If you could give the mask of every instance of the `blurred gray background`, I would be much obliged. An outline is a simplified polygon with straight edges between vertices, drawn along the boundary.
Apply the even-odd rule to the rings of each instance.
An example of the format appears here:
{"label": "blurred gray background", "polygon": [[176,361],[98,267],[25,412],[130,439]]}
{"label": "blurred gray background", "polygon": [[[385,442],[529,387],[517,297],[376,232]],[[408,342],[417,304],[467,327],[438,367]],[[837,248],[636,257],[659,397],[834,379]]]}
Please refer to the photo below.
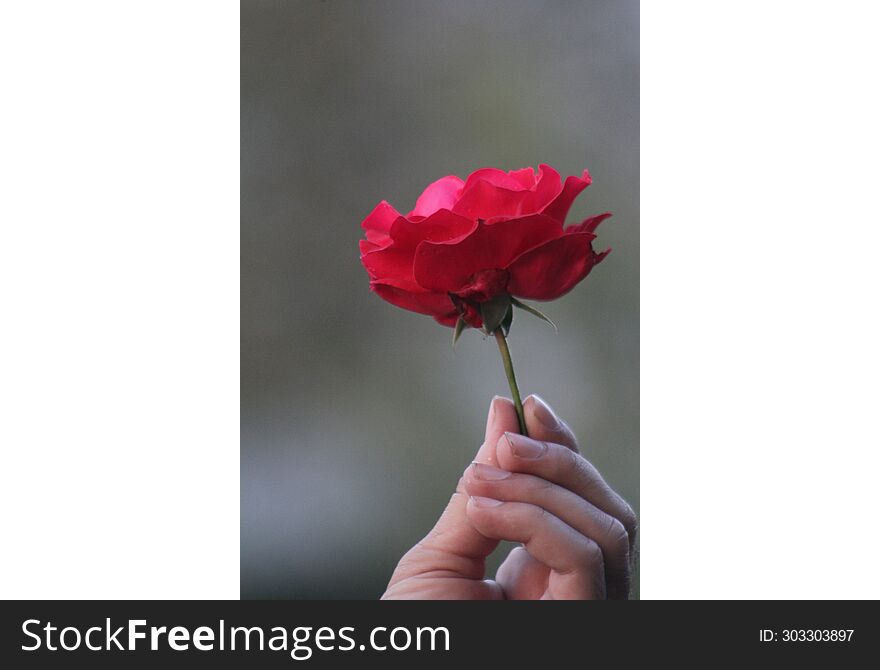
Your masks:
{"label": "blurred gray background", "polygon": [[453,352],[450,331],[429,318],[395,308],[371,294],[358,255],[359,223],[382,198],[406,213],[426,184],[448,173],[464,176],[483,165],[512,169],[548,162],[565,176],[589,168],[595,181],[577,201],[568,221],[610,209],[616,215],[601,227],[598,247],[615,250],[572,294],[541,307],[559,325],[559,334],[536,319],[519,314],[510,341],[522,391],[545,397],[578,433],[585,454],[638,512],[639,502],[639,198],[639,30],[637,1],[423,1],[257,0],[241,4],[241,594],[243,598],[377,598],[400,556],[430,529],[481,441],[490,397],[509,394],[495,342],[468,330]]}

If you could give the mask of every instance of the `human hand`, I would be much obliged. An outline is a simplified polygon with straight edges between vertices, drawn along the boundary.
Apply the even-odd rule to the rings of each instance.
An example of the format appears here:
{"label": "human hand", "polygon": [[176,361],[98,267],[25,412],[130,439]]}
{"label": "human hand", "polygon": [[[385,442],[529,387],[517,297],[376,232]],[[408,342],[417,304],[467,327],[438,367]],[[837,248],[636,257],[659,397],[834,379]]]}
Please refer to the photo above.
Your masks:
{"label": "human hand", "polygon": [[[433,530],[401,559],[382,599],[592,599],[629,597],[631,560],[637,522],[630,506],[608,486],[594,467],[578,453],[577,441],[567,425],[540,399],[531,395],[523,405],[530,439],[519,435],[516,413],[510,400],[495,397],[490,407],[484,443],[459,482],[455,492]],[[500,567],[494,580],[485,580],[485,560],[503,539],[523,544],[512,550]]]}

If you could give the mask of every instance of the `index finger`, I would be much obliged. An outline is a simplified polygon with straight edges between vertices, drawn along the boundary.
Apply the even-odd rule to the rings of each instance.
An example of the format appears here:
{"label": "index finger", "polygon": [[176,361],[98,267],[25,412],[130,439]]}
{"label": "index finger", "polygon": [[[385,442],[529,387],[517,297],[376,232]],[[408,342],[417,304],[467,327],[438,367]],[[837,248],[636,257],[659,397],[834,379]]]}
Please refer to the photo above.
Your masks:
{"label": "index finger", "polygon": [[575,452],[579,452],[578,442],[573,432],[569,427],[539,395],[529,395],[523,404],[523,408],[526,421],[526,426],[530,437],[537,440],[551,442],[563,445]]}

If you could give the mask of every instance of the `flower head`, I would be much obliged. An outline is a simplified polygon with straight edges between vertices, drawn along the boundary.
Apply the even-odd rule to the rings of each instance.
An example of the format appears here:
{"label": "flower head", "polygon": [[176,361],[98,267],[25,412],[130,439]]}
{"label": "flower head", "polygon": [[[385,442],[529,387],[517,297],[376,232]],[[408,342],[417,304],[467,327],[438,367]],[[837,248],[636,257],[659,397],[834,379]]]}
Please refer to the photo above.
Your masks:
{"label": "flower head", "polygon": [[510,299],[552,300],[572,290],[611,250],[596,253],[592,248],[596,228],[610,213],[593,216],[576,225],[564,227],[565,219],[575,198],[592,182],[586,170],[581,177],[569,176],[563,182],[557,170],[542,164],[536,174],[532,167],[508,172],[492,168],[477,169],[465,180],[447,175],[428,186],[417,200],[414,209],[404,216],[383,200],[362,222],[366,238],[360,241],[361,260],[370,277],[371,289],[385,300],[397,306],[433,317],[440,323],[451,327],[465,325],[494,331],[501,323],[486,324],[486,306]]}

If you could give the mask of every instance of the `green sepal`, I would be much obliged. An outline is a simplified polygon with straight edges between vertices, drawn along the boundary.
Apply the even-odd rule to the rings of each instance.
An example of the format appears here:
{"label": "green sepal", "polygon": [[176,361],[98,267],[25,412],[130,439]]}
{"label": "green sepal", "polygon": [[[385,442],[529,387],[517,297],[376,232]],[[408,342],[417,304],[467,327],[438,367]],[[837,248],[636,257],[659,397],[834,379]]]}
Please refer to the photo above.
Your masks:
{"label": "green sepal", "polygon": [[512,311],[511,302],[511,296],[504,294],[499,294],[490,300],[480,304],[481,315],[483,320],[483,330],[487,335],[491,335],[500,327],[505,328],[505,322],[508,330],[512,319],[512,314],[509,316]]}
{"label": "green sepal", "polygon": [[558,329],[555,323],[538,309],[532,306],[522,302],[515,298],[511,297],[510,299],[512,304],[513,305],[530,313],[551,325],[558,335]]}
{"label": "green sepal", "polygon": [[512,306],[511,306],[501,324],[502,331],[505,336],[509,335],[513,319],[514,313]]}
{"label": "green sepal", "polygon": [[455,326],[453,338],[453,348],[455,348],[457,342],[463,331],[467,328],[467,324],[465,320],[461,317],[459,317]]}

